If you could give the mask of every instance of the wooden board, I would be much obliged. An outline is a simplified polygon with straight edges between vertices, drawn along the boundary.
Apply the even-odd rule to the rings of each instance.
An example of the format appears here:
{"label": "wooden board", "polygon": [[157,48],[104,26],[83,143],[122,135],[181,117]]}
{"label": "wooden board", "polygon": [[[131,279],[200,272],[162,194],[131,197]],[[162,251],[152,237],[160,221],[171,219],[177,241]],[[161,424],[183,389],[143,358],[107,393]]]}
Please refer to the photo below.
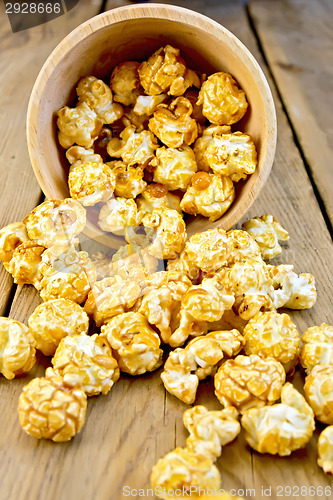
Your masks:
{"label": "wooden board", "polygon": [[[39,363],[26,378],[10,381],[0,378],[1,415],[0,426],[0,499],[13,500],[73,500],[121,500],[125,486],[135,489],[150,488],[149,476],[151,469],[158,459],[175,447],[185,445],[186,433],[182,424],[182,415],[187,406],[165,392],[158,373],[137,377],[123,376],[107,396],[94,397],[89,400],[86,423],[81,433],[69,444],[57,444],[36,440],[24,434],[20,428],[16,414],[17,398],[23,386],[32,378],[43,373],[47,360],[40,355]],[[316,277],[318,289],[318,301],[312,310],[292,313],[301,333],[308,326],[323,322],[333,323],[330,297],[333,292],[332,243],[301,157],[278,96],[274,93],[278,119],[278,142],[275,162],[271,176],[260,197],[251,210],[250,216],[271,213],[289,230],[291,239],[284,247],[284,253],[277,261],[295,264],[296,270],[312,272]],[[252,452],[240,434],[235,443],[226,446],[217,464],[222,473],[223,487],[228,490],[233,489],[256,490],[256,498],[277,498],[277,486],[333,486],[331,481],[316,465],[316,434],[304,451],[295,452],[290,458],[277,458]],[[241,1],[183,1],[181,5],[201,12],[215,19],[228,28],[245,43],[258,60],[269,77],[267,70],[262,60],[243,5]],[[32,208],[31,191],[25,180],[20,180],[21,171],[18,164],[15,173],[4,172],[11,181],[6,205],[1,207],[1,216],[6,214],[6,206],[12,209],[4,218],[4,225],[23,216]],[[9,315],[24,322],[40,300],[32,287],[18,288]],[[40,32],[34,44],[28,45],[26,56],[23,40],[3,53],[13,59],[19,54],[21,59],[38,57],[43,38]],[[212,380],[201,383],[196,403],[205,404],[212,409],[221,407],[213,394]],[[21,88],[26,100],[16,98],[8,115],[23,109],[30,91],[26,84]],[[15,143],[25,147],[25,138],[21,131]],[[87,17],[92,13],[87,9],[72,11]],[[8,297],[1,290],[1,304],[8,303]],[[263,495],[262,488],[273,487],[270,495]],[[9,159],[9,150],[2,157],[1,165]],[[20,189],[22,198],[19,204],[15,192]],[[52,36],[61,38],[61,34],[55,29]],[[12,76],[12,86],[17,83],[15,72]],[[108,2],[108,9],[120,3]],[[128,498],[142,498],[137,493]],[[34,28],[43,32],[47,27]]]}
{"label": "wooden board", "polygon": [[273,2],[266,0],[251,0],[249,10],[260,41],[299,142],[332,223],[333,219],[333,167],[332,163],[333,147],[333,119],[332,115],[333,97],[333,32],[332,28],[333,10],[333,2],[329,0],[277,0]]}

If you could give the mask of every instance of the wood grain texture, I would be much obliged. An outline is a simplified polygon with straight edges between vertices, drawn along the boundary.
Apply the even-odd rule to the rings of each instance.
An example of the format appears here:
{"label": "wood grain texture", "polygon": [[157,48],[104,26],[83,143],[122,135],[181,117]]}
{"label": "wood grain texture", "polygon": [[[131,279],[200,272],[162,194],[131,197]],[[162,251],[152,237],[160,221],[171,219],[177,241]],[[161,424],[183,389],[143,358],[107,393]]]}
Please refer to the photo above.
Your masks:
{"label": "wood grain texture", "polygon": [[[182,424],[182,416],[187,406],[165,392],[159,377],[159,372],[139,377],[122,376],[108,395],[91,398],[88,403],[87,420],[82,432],[67,444],[57,444],[36,440],[24,434],[20,428],[16,414],[17,399],[22,388],[33,376],[41,376],[49,361],[40,355],[38,363],[27,377],[11,381],[0,378],[1,415],[0,426],[0,498],[5,500],[123,500],[122,489],[125,485],[138,489],[150,487],[149,478],[151,468],[158,459],[177,446],[184,446],[187,434]],[[291,240],[285,244],[282,256],[274,259],[278,262],[294,263],[297,271],[311,271],[316,277],[318,289],[318,302],[311,310],[292,313],[301,333],[306,327],[325,321],[332,324],[333,320],[330,298],[333,292],[332,243],[285,115],[275,92],[273,92],[278,116],[278,141],[275,162],[270,178],[251,210],[249,216],[271,213],[290,231]],[[236,442],[224,447],[222,457],[216,462],[222,473],[224,489],[256,489],[256,499],[265,498],[260,489],[273,487],[269,498],[277,498],[277,486],[333,486],[332,481],[316,466],[316,433],[306,449],[295,453],[290,458],[278,458],[251,452],[241,433]],[[215,19],[229,29],[247,45],[267,73],[249,25],[244,7],[241,1],[219,2],[215,0],[197,1],[183,0],[180,5],[197,10]],[[18,288],[9,315],[25,322],[39,299],[31,287]],[[201,383],[196,403],[205,404],[212,409],[218,409],[220,405],[214,396],[212,380]],[[14,200],[12,206],[12,217],[6,216],[5,224],[26,213],[15,212]],[[17,189],[21,186],[22,204],[29,195],[18,180]],[[35,46],[29,46],[29,52],[38,53],[41,42],[38,38]],[[295,379],[298,387],[302,386],[302,375],[297,373]],[[25,48],[19,46],[16,53],[12,47],[12,58]],[[20,135],[20,143],[25,143],[25,137]],[[142,498],[138,494],[127,498]],[[110,1],[108,7],[115,6]],[[10,191],[15,195],[13,186]],[[325,495],[317,498],[329,498]],[[250,491],[245,498],[250,498]]]}
{"label": "wood grain texture", "polygon": [[333,221],[333,167],[332,163],[333,147],[333,119],[332,115],[333,97],[333,32],[332,28],[333,4],[330,0],[279,0],[272,2],[268,0],[252,0],[249,7],[252,18],[265,54],[301,146],[332,223]]}

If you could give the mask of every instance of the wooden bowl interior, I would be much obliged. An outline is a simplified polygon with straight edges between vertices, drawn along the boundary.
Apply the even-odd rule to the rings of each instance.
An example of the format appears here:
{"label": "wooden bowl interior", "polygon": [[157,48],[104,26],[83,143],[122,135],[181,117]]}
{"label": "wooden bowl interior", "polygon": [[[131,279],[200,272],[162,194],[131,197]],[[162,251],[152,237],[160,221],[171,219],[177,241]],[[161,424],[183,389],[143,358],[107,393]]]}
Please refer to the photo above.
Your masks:
{"label": "wooden bowl interior", "polygon": [[[168,43],[179,48],[189,67],[208,74],[218,71],[225,71],[232,74],[246,93],[249,104],[249,108],[244,119],[232,128],[248,133],[253,137],[258,153],[258,169],[247,180],[236,185],[237,191],[236,199],[230,208],[219,221],[211,222],[201,216],[190,219],[187,225],[189,235],[217,226],[228,229],[243,216],[257,195],[268,175],[273,160],[275,144],[272,138],[275,133],[275,117],[269,89],[258,65],[246,49],[242,52],[239,47],[241,43],[223,27],[194,12],[196,20],[184,20],[175,15],[175,19],[165,19],[150,17],[114,20],[111,12],[94,18],[91,22],[105,16],[94,31],[88,30],[83,37],[80,27],[71,34],[62,42],[64,50],[59,46],[46,62],[36,83],[32,94],[28,116],[28,142],[30,155],[37,178],[47,198],[61,199],[69,196],[67,183],[68,163],[56,138],[56,112],[66,104],[71,105],[75,99],[75,87],[80,77],[92,74],[100,78],[106,78],[116,65],[125,60],[145,60],[158,48]],[[124,241],[120,238],[101,232],[96,223],[98,217],[97,208],[88,209],[88,220],[85,234],[112,247],[117,247]],[[207,25],[199,26],[198,17],[212,23],[214,29],[208,30]],[[269,141],[273,151],[267,151]]]}

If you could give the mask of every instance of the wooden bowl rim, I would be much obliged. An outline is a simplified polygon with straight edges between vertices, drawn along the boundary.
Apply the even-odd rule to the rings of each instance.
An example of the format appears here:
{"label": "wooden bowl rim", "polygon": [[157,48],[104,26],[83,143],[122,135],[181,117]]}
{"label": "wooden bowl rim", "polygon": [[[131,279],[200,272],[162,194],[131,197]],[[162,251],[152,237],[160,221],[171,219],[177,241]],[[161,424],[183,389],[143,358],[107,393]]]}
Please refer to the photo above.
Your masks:
{"label": "wooden bowl rim", "polygon": [[[222,25],[210,18],[200,13],[183,7],[166,4],[153,3],[122,6],[102,13],[89,19],[70,32],[53,50],[43,65],[37,77],[30,96],[27,112],[27,141],[30,160],[37,180],[47,199],[54,198],[40,168],[37,137],[37,130],[38,108],[35,104],[39,102],[50,76],[60,61],[79,43],[90,34],[103,29],[107,26],[137,19],[150,18],[172,21],[207,31],[218,38],[229,39],[238,50],[237,55],[249,69],[263,99],[266,121],[267,139],[262,152],[264,159],[258,177],[243,202],[235,209],[230,208],[216,223],[221,222],[215,226],[230,229],[245,215],[254,202],[269,176],[272,166],[275,153],[277,134],[276,114],[272,94],[264,73],[255,58],[243,43],[231,32]],[[83,232],[90,238],[97,239],[102,243],[115,248],[124,243],[123,239],[110,233],[102,233],[91,225],[87,225]],[[230,48],[235,52],[234,47]]]}

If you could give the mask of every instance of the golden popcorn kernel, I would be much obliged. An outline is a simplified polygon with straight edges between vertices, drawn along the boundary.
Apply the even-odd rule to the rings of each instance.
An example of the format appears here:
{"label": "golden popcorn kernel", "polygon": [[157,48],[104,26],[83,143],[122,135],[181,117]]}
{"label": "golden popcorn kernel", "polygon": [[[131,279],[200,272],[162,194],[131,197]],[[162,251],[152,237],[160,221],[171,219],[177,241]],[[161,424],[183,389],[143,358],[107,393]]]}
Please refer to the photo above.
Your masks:
{"label": "golden popcorn kernel", "polygon": [[116,184],[115,176],[109,166],[101,162],[96,163],[96,162],[91,161],[89,156],[85,162],[84,160],[73,164],[70,168],[68,179],[68,184],[71,197],[80,202],[85,206],[92,206],[100,202],[105,202],[110,199],[113,194]]}
{"label": "golden popcorn kernel", "polygon": [[134,200],[120,197],[110,199],[105,205],[103,205],[100,211],[98,225],[104,231],[111,232],[117,235],[125,235],[127,228],[135,227],[139,225],[137,206]]}
{"label": "golden popcorn kernel", "polygon": [[61,340],[52,359],[52,364],[57,373],[69,380],[72,376],[80,380],[82,384],[82,390],[89,396],[108,393],[119,377],[119,369],[116,360],[113,358],[111,349],[100,336],[96,334],[91,336],[81,333],[65,337]]}
{"label": "golden popcorn kernel", "polygon": [[176,257],[184,248],[186,239],[186,225],[181,215],[175,210],[164,208],[157,208],[151,213],[146,213],[142,219],[142,223],[145,228],[148,237],[152,239],[153,243],[149,247],[149,253],[154,256],[160,259],[171,259]]}
{"label": "golden popcorn kernel", "polygon": [[42,260],[42,255],[46,248],[44,246],[29,240],[16,247],[12,255],[11,259],[6,265],[7,270],[10,272],[14,279],[14,282],[20,285],[28,284],[35,285],[40,278],[39,266]]}
{"label": "golden popcorn kernel", "polygon": [[45,377],[32,379],[24,388],[19,398],[18,407],[18,412],[20,424],[25,432],[30,435],[39,439],[43,438],[52,440],[55,442],[63,442],[68,441],[76,434],[80,431],[84,424],[87,404],[87,397],[83,390],[78,385],[73,386],[67,383],[64,378],[59,375],[51,368],[47,368]]}
{"label": "golden popcorn kernel", "polygon": [[289,456],[293,451],[304,447],[311,438],[315,427],[313,412],[301,394],[295,389],[291,383],[287,383],[282,387],[281,398],[281,403],[257,409],[253,408],[246,411],[241,420],[241,423],[246,432],[245,438],[251,447],[261,453],[279,454],[281,456]]}
{"label": "golden popcorn kernel", "polygon": [[260,312],[250,319],[244,329],[243,334],[246,342],[245,351],[246,355],[256,354],[262,357],[271,357],[280,362],[284,367],[287,373],[293,370],[298,361],[298,357],[300,341],[299,335],[296,326],[287,314],[280,314],[271,310],[270,312]]}
{"label": "golden popcorn kernel", "polygon": [[242,228],[246,231],[255,239],[259,246],[262,256],[265,260],[270,259],[280,254],[282,250],[279,244],[279,241],[285,241],[289,239],[288,233],[278,222],[272,215],[262,215],[264,216],[254,218],[246,221],[242,224]]}
{"label": "golden popcorn kernel", "polygon": [[157,333],[152,329],[147,320],[142,314],[135,312],[129,312],[117,315],[101,328],[101,337],[104,338],[111,347],[119,365],[121,371],[134,375],[140,375],[148,371],[152,371],[160,367],[162,363],[163,352],[160,348],[160,339]]}
{"label": "golden popcorn kernel", "polygon": [[111,89],[101,80],[93,76],[88,76],[80,79],[78,83],[76,91],[77,91],[78,99],[80,103],[86,103],[90,109],[94,111],[99,119],[105,124],[110,124],[118,120],[123,114],[123,109],[121,105],[113,102],[113,99]]}
{"label": "golden popcorn kernel", "polygon": [[110,86],[114,94],[114,100],[126,106],[134,105],[140,93],[140,82],[138,72],[138,70],[140,63],[136,61],[125,61],[116,66],[112,72],[110,82]]}
{"label": "golden popcorn kernel", "polygon": [[316,365],[307,376],[305,380],[304,390],[305,396],[313,411],[316,419],[325,424],[329,425],[333,424],[333,365]]}
{"label": "golden popcorn kernel", "polygon": [[115,194],[117,197],[130,198],[136,198],[147,187],[147,183],[143,180],[144,174],[144,168],[142,165],[132,166],[126,165],[125,163],[118,161],[115,161],[107,163],[115,177]]}
{"label": "golden popcorn kernel", "polygon": [[305,368],[308,374],[316,365],[328,364],[329,365],[333,364],[333,326],[323,323],[319,326],[314,326],[307,329],[301,337],[302,343],[300,351],[300,362],[304,369]]}
{"label": "golden popcorn kernel", "polygon": [[140,132],[136,132],[136,128],[129,124],[120,134],[120,138],[113,137],[107,146],[107,151],[110,156],[116,158],[122,158],[123,162],[129,165],[140,164],[145,165],[155,156],[155,151],[158,147],[157,139],[155,137],[149,130],[143,130]]}
{"label": "golden popcorn kernel", "polygon": [[170,190],[174,190],[178,189],[185,190],[189,184],[193,176],[197,170],[197,166],[194,154],[191,148],[187,146],[184,146],[180,148],[166,148],[164,147],[157,149],[155,158],[151,161],[151,165],[156,167],[153,174],[153,181],[159,183],[164,184]]}
{"label": "golden popcorn kernel", "polygon": [[89,319],[87,315],[78,304],[70,300],[61,298],[47,301],[39,305],[31,315],[28,321],[29,329],[36,342],[36,346],[44,355],[49,356],[54,354],[62,338],[69,335],[84,334],[88,334],[89,323]]}
{"label": "golden popcorn kernel", "polygon": [[269,272],[273,282],[274,291],[272,293],[272,297],[274,305],[277,308],[284,307],[292,309],[307,309],[312,307],[315,303],[317,298],[317,294],[314,277],[310,274],[306,273],[302,273],[298,275],[293,271],[293,265],[277,265],[279,266],[270,267]]}
{"label": "golden popcorn kernel", "polygon": [[76,144],[85,148],[91,148],[99,133],[103,125],[103,122],[91,108],[84,101],[76,106],[76,108],[70,108],[66,106],[59,110],[58,114],[57,125],[59,130],[58,135],[58,139],[61,146],[66,149]]}
{"label": "golden popcorn kernel", "polygon": [[197,104],[203,106],[202,111],[203,115],[212,123],[218,125],[230,125],[237,122],[243,117],[246,112],[248,105],[244,91],[239,86],[232,76],[227,73],[219,72],[210,75],[201,87]]}
{"label": "golden popcorn kernel", "polygon": [[20,222],[16,222],[3,227],[0,231],[0,260],[4,263],[8,264],[13,255],[15,249],[23,243],[29,241],[29,239],[26,228],[24,223]]}
{"label": "golden popcorn kernel", "polygon": [[16,376],[26,373],[34,366],[36,360],[35,353],[35,341],[28,329],[24,324],[10,318],[0,317],[0,373],[2,373],[5,378],[12,379]]}
{"label": "golden popcorn kernel", "polygon": [[241,413],[243,413],[250,408],[260,408],[275,401],[280,398],[282,387],[285,381],[286,374],[281,363],[270,357],[263,359],[256,355],[245,356],[239,355],[234,359],[228,360],[222,364],[215,376],[215,393],[219,401],[226,407],[233,406]]}
{"label": "golden popcorn kernel", "polygon": [[[195,489],[210,490],[219,489],[221,485],[221,479],[219,471],[213,464],[212,460],[204,456],[195,453],[187,449],[177,448],[166,455],[158,461],[152,470],[151,479],[151,484],[153,489],[159,487],[167,492],[170,490],[174,492],[179,489],[183,488],[188,492],[192,486],[192,493]],[[178,498],[174,495],[170,496],[166,495],[161,496],[166,500]]]}
{"label": "golden popcorn kernel", "polygon": [[333,475],[333,425],[330,425],[321,432],[319,436],[317,445],[318,457],[317,464],[323,469],[326,474]]}

